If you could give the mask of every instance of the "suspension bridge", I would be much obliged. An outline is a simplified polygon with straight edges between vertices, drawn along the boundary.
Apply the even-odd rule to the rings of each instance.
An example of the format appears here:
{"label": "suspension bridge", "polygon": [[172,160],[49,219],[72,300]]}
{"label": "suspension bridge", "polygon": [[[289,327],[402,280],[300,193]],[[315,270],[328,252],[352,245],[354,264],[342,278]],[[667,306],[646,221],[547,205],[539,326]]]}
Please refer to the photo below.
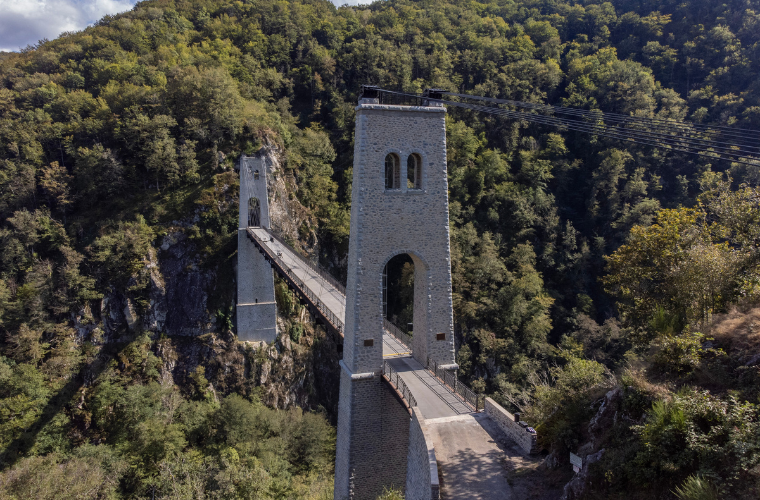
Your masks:
{"label": "suspension bridge", "polygon": [[[271,228],[268,211],[267,168],[259,158],[240,158],[240,211],[238,267],[238,335],[241,340],[273,341],[276,337],[276,316],[272,269],[280,275],[319,323],[342,341],[341,373],[334,499],[373,499],[388,486],[404,489],[407,500],[448,498],[521,499],[506,478],[504,463],[537,450],[536,432],[490,399],[477,395],[458,380],[455,359],[451,284],[445,118],[446,107],[453,107],[704,157],[714,161],[760,165],[757,132],[731,127],[718,127],[521,102],[430,89],[419,95],[365,86],[357,106],[347,281],[346,287],[304,256]],[[383,277],[390,258],[405,254],[414,262],[413,336],[408,335],[385,319]]]}
{"label": "suspension bridge", "polygon": [[[384,318],[379,343],[381,357],[374,370],[352,377],[352,382],[380,383],[379,390],[372,398],[377,407],[373,414],[380,417],[368,429],[376,439],[356,443],[381,459],[371,469],[377,485],[398,487],[405,490],[408,498],[447,498],[516,499],[512,486],[506,481],[504,458],[522,461],[536,438],[516,422],[511,422],[530,442],[526,451],[515,445],[492,417],[495,410],[504,419],[513,421],[514,417],[475,393],[457,379],[456,372],[430,357],[415,356],[414,339]],[[308,309],[314,319],[341,343],[351,343],[346,334],[347,291],[345,286],[287,242],[285,236],[271,227],[266,179],[266,167],[259,158],[242,157],[240,162],[241,198],[256,201],[241,204],[238,282],[238,335],[274,340],[275,324],[268,312],[274,301],[272,271],[277,273]],[[374,498],[378,488],[370,489],[365,481],[356,481],[351,498]],[[415,494],[404,484],[409,481],[420,490]],[[351,370],[341,361],[343,374]],[[347,400],[341,395],[342,405]]]}
{"label": "suspension bridge", "polygon": [[[386,319],[382,338],[383,374],[405,399],[410,407],[419,407],[425,418],[435,418],[448,417],[476,412],[483,409],[483,399],[449,374],[437,369],[432,361],[428,368],[412,357],[411,338]],[[288,284],[317,320],[334,334],[343,337],[343,333],[346,304],[345,288],[325,271],[306,259],[270,229],[259,227],[248,227],[247,232],[250,239],[272,267]]]}

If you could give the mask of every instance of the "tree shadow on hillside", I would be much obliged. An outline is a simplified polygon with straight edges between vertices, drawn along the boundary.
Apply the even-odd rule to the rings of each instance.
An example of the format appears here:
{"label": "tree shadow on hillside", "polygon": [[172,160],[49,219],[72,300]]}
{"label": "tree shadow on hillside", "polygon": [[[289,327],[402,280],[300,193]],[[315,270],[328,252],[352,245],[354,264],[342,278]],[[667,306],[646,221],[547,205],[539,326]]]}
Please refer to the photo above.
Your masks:
{"label": "tree shadow on hillside", "polygon": [[4,450],[0,451],[0,470],[9,469],[28,454],[35,444],[41,431],[69,404],[77,392],[81,390],[87,380],[96,380],[99,376],[108,366],[111,360],[116,358],[121,351],[130,343],[128,341],[112,344],[106,344],[92,362],[83,364],[75,376],[71,377],[69,381],[50,398],[38,418],[33,424],[10,443]]}

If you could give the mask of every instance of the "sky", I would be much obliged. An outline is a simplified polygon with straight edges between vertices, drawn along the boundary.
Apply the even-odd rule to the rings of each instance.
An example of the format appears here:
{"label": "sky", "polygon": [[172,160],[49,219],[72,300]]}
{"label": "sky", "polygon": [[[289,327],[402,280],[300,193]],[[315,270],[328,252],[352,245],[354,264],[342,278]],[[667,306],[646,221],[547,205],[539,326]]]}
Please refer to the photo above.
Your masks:
{"label": "sky", "polygon": [[[56,38],[63,32],[81,30],[108,14],[114,14],[130,10],[137,0],[0,0],[0,51],[17,51],[29,45],[33,45],[43,38],[52,39]],[[369,0],[332,0],[335,5],[369,3]]]}

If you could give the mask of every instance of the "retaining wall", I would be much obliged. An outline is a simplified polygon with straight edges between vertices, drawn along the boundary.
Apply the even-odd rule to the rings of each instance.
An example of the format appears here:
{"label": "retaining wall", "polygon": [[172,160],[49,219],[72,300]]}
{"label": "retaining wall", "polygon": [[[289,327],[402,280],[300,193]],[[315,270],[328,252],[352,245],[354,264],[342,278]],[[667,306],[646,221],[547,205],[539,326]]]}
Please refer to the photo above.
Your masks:
{"label": "retaining wall", "polygon": [[413,414],[410,424],[408,443],[407,472],[405,495],[405,500],[438,500],[440,496],[440,488],[434,447],[424,418],[418,408],[416,407],[412,409]]}
{"label": "retaining wall", "polygon": [[514,415],[507,411],[492,399],[487,397],[485,400],[485,411],[490,418],[502,429],[504,433],[514,441],[527,453],[538,453],[537,435],[526,430],[527,425],[523,425],[515,421]]}

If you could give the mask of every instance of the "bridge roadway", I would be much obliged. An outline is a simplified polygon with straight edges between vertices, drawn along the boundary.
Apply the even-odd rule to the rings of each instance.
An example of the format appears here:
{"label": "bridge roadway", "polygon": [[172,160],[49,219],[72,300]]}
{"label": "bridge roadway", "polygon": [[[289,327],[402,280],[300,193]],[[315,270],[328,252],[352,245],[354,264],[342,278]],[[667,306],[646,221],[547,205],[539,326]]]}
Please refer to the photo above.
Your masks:
{"label": "bridge roadway", "polygon": [[[510,462],[519,461],[521,455],[514,446],[504,446],[509,442],[485,413],[475,413],[472,408],[411,356],[411,350],[386,330],[383,336],[383,357],[399,375],[416,400],[417,406],[426,420],[431,431],[437,460],[440,466],[443,499],[515,500],[518,494],[507,480],[503,464],[505,459]],[[345,315],[345,294],[304,261],[302,257],[273,237],[267,229],[258,227],[249,227],[248,232],[264,250],[276,266],[288,268],[278,270],[293,275],[308,287],[335,319],[341,332]]]}
{"label": "bridge roadway", "polygon": [[[384,330],[383,341],[383,356],[399,374],[416,400],[419,408],[425,418],[436,418],[453,416],[473,412],[472,408],[466,404],[445,385],[411,356],[411,350],[388,332]],[[275,239],[266,228],[253,227],[248,229],[271,258],[276,257],[275,264],[279,266],[283,265],[317,296],[325,307],[336,317],[342,321],[345,316],[345,295],[310,266],[304,262],[303,258],[286,245]]]}

